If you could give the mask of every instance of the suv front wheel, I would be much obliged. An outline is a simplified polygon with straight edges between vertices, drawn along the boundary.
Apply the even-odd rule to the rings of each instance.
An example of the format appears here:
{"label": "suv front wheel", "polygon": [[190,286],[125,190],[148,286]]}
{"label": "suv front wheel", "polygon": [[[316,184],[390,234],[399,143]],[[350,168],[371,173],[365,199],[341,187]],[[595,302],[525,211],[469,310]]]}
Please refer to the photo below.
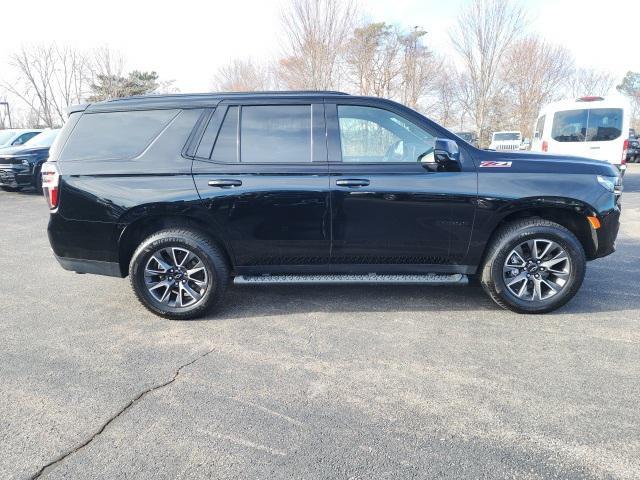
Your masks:
{"label": "suv front wheel", "polygon": [[169,229],[158,232],[144,240],[133,255],[129,270],[131,285],[140,302],[152,312],[163,317],[178,320],[185,320],[201,316],[219,303],[229,281],[229,268],[221,251],[208,237],[196,231],[180,229]]}
{"label": "suv front wheel", "polygon": [[574,234],[559,224],[541,219],[526,219],[507,224],[498,232],[489,248],[481,273],[481,283],[484,289],[499,306],[521,313],[545,313],[555,310],[568,302],[576,293],[580,287],[584,278],[586,266],[585,254],[582,246]]}

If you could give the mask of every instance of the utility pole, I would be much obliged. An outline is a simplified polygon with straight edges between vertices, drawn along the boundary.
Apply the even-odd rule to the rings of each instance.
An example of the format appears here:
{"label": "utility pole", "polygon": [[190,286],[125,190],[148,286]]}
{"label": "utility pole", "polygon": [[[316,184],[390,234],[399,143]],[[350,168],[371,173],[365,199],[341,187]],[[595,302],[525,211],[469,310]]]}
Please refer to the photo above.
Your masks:
{"label": "utility pole", "polygon": [[9,124],[9,128],[12,128],[12,124],[11,120],[9,104],[7,101],[1,101],[0,104],[1,105],[5,106],[6,110],[6,112]]}

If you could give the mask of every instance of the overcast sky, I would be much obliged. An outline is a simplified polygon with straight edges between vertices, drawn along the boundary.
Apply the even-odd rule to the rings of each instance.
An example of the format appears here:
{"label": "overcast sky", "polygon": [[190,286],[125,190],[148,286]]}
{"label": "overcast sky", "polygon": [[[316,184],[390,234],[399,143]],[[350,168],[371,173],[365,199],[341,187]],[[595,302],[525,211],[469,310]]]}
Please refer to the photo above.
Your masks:
{"label": "overcast sky", "polygon": [[[233,57],[267,58],[278,54],[280,47],[279,11],[287,0],[160,1],[132,0],[111,0],[107,2],[66,0],[22,2],[7,0],[0,5],[0,78],[9,55],[21,45],[42,41],[51,41],[86,48],[107,45],[124,53],[129,69],[156,70],[163,80],[174,80],[181,92],[208,91],[215,70]],[[606,69],[621,78],[627,70],[640,71],[640,3],[636,0],[531,0],[523,2],[532,17],[531,30],[539,32],[548,39],[566,46],[572,51],[579,65]],[[360,11],[371,20],[409,26],[417,25],[429,31],[427,41],[435,49],[446,54],[451,52],[447,33],[465,0],[359,0]]]}

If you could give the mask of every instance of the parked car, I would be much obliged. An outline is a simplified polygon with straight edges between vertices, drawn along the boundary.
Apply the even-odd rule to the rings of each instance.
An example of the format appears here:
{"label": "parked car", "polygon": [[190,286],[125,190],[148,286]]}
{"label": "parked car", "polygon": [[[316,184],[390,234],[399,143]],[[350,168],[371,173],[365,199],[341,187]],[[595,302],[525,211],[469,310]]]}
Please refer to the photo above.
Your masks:
{"label": "parked car", "polygon": [[[166,318],[183,319],[200,316],[222,300],[229,281],[243,285],[324,283],[463,285],[471,275],[477,275],[486,291],[498,305],[522,313],[550,312],[570,300],[581,286],[587,261],[613,253],[619,225],[620,178],[613,165],[586,159],[508,151],[486,151],[475,148],[417,112],[389,100],[327,92],[271,93],[138,96],[73,108],[42,170],[44,193],[50,207],[49,239],[61,267],[72,271],[130,278],[133,290],[145,308]],[[437,295],[435,290],[424,289],[424,295]]]}
{"label": "parked car", "polygon": [[40,129],[5,129],[0,131],[0,148],[22,145],[37,135],[43,130]]}
{"label": "parked car", "polygon": [[455,136],[456,135],[461,138],[475,147],[479,147],[478,138],[475,132],[455,132]]}
{"label": "parked car", "polygon": [[575,155],[607,162],[617,167],[620,171],[625,172],[629,137],[622,132],[629,132],[630,116],[629,102],[623,96],[613,96],[609,98],[589,96],[572,100],[568,100],[552,103],[541,110],[534,128],[534,136],[531,151],[546,152],[562,155]]}
{"label": "parked car", "polygon": [[517,131],[501,131],[493,133],[491,142],[489,148],[491,150],[496,150],[500,151],[505,150],[520,150],[522,143],[522,136],[521,132]]}
{"label": "parked car", "polygon": [[49,155],[49,150],[60,129],[46,130],[27,141],[24,145],[6,148],[0,150],[0,188],[7,190],[16,190],[26,187],[32,186],[39,192],[42,188],[42,179],[40,172],[42,165],[47,159]]}

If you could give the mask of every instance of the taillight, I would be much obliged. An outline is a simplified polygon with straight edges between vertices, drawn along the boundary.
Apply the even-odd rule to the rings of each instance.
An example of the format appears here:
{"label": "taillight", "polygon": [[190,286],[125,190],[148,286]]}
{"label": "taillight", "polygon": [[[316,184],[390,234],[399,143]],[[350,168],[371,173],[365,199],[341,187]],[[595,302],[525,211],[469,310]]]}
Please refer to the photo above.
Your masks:
{"label": "taillight", "polygon": [[625,139],[623,144],[623,148],[621,164],[626,164],[626,160],[628,152],[629,146],[629,140],[627,139]]}
{"label": "taillight", "polygon": [[41,171],[42,179],[42,185],[43,193],[48,203],[50,209],[55,209],[58,207],[59,199],[59,184],[60,176],[56,164],[52,162],[45,162],[42,167]]}
{"label": "taillight", "polygon": [[542,151],[544,152],[548,152],[548,143],[546,140],[542,142]]}

